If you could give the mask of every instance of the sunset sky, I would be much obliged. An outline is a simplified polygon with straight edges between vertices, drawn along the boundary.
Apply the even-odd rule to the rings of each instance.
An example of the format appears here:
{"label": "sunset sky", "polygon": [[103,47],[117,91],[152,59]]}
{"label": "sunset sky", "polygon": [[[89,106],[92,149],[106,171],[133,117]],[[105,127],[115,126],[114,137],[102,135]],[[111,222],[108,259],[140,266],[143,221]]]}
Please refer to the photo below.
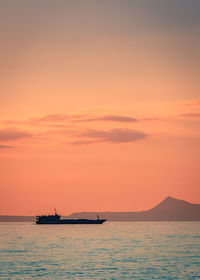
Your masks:
{"label": "sunset sky", "polygon": [[200,0],[194,0],[66,0],[42,0],[2,0],[0,4],[0,62],[0,214],[32,215],[49,212],[56,207],[63,215],[78,211],[129,211],[144,210],[154,206],[168,195],[195,203],[200,203],[200,28]]}

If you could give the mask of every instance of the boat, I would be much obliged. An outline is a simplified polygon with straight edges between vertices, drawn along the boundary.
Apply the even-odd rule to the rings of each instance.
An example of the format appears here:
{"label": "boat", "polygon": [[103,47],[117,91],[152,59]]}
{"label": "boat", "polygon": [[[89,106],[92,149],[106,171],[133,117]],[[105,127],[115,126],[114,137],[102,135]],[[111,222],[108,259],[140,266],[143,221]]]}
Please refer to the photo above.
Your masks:
{"label": "boat", "polygon": [[46,215],[36,216],[36,224],[102,224],[107,220],[105,219],[100,219],[98,213],[97,215],[97,219],[61,219],[61,215],[57,214],[56,209],[53,210],[55,210],[55,214],[53,215]]}

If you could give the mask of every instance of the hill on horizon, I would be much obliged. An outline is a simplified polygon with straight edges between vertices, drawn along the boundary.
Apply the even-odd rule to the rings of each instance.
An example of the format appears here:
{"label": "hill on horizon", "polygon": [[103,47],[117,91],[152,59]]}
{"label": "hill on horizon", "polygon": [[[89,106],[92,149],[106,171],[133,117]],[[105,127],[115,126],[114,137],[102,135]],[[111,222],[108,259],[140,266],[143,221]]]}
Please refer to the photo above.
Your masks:
{"label": "hill on horizon", "polygon": [[[100,217],[105,218],[109,221],[200,221],[200,204],[193,204],[183,200],[177,199],[169,196],[160,203],[154,207],[150,209],[145,211],[129,212],[99,212]],[[73,219],[82,218],[95,219],[97,214],[96,212],[76,212],[78,213],[73,213],[66,218],[75,218]]]}
{"label": "hill on horizon", "polygon": [[[161,202],[152,208],[148,210],[144,211],[130,212],[98,212],[101,218],[105,218],[109,221],[200,221],[200,204],[193,204],[183,200],[177,199],[169,196]],[[0,222],[35,222],[35,216],[28,216],[0,215]],[[97,212],[76,212],[67,216],[63,216],[63,218],[77,219],[81,218],[92,219],[96,219],[97,215]]]}

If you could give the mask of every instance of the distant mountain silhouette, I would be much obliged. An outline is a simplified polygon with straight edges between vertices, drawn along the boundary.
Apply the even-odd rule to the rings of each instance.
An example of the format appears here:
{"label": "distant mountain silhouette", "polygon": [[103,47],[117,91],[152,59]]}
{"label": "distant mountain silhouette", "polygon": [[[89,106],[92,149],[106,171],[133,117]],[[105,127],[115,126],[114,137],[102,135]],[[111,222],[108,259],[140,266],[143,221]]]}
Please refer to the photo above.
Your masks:
{"label": "distant mountain silhouette", "polygon": [[[193,204],[183,200],[176,199],[169,196],[157,205],[149,210],[145,211],[135,212],[99,212],[100,217],[105,218],[109,221],[200,221],[200,204]],[[12,216],[0,215],[0,222],[34,222],[36,217],[30,216]],[[92,219],[96,219],[97,212],[78,212],[62,218],[71,218],[76,219],[81,218]]]}
{"label": "distant mountain silhouette", "polygon": [[[106,218],[110,221],[200,221],[200,204],[194,204],[168,196],[167,198],[157,205],[149,210],[145,211],[135,212],[99,212],[100,217]],[[68,218],[96,218],[96,212],[79,212],[71,214]]]}
{"label": "distant mountain silhouette", "polygon": [[35,220],[35,216],[17,216],[11,215],[13,216],[9,215],[0,215],[0,222],[34,222]]}

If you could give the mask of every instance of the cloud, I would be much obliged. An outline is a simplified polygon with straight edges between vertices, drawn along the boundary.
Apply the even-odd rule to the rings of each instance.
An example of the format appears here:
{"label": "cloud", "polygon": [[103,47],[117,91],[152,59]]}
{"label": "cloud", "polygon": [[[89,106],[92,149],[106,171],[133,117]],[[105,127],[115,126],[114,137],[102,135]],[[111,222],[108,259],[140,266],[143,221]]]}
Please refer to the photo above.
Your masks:
{"label": "cloud", "polygon": [[4,120],[3,123],[3,124],[8,125],[18,125],[24,123],[21,121],[8,120]]}
{"label": "cloud", "polygon": [[115,115],[105,115],[101,116],[88,118],[85,118],[74,120],[74,122],[87,122],[100,121],[104,121],[121,122],[134,122],[138,121],[138,119],[130,117]]}
{"label": "cloud", "polygon": [[200,117],[200,113],[194,112],[188,112],[190,113],[185,113],[178,116],[184,117],[195,118],[199,118]]}
{"label": "cloud", "polygon": [[137,141],[146,138],[147,136],[148,135],[143,132],[129,129],[122,128],[118,128],[116,129],[112,129],[108,131],[98,130],[91,129],[80,133],[75,134],[80,138],[88,138],[93,140],[82,140],[82,139],[71,142],[70,144],[75,145],[86,144],[90,144],[100,142],[119,143],[125,143]]}
{"label": "cloud", "polygon": [[99,141],[91,141],[77,140],[78,141],[73,141],[68,144],[75,145],[85,145],[97,143],[101,142]]}
{"label": "cloud", "polygon": [[53,123],[72,122],[87,122],[102,121],[121,122],[134,122],[138,121],[138,119],[130,117],[125,116],[113,115],[105,115],[95,116],[81,115],[77,115],[59,114],[49,114],[51,115],[47,115],[40,118],[33,118],[29,120],[33,123]]}
{"label": "cloud", "polygon": [[74,124],[74,123],[89,122],[113,122],[128,123],[132,123],[140,121],[151,121],[160,119],[157,117],[146,118],[140,119],[128,116],[118,115],[113,115],[113,114],[94,116],[96,115],[87,115],[79,114],[75,115],[63,114],[49,114],[42,117],[34,118],[30,118],[29,120],[25,121],[19,121],[5,120],[4,119],[3,124],[10,125],[19,125],[21,124],[35,126],[51,127],[60,128],[66,128],[70,126],[68,125],[71,125],[71,129]]}
{"label": "cloud", "polygon": [[5,145],[0,145],[0,149],[6,149],[13,148],[13,146]]}
{"label": "cloud", "polygon": [[71,117],[69,115],[65,114],[51,114],[38,118],[34,118],[30,119],[30,121],[35,122],[59,122],[68,121]]}
{"label": "cloud", "polygon": [[186,103],[183,105],[190,106],[200,106],[200,100],[196,100],[196,101]]}
{"label": "cloud", "polygon": [[0,130],[0,141],[11,141],[20,139],[24,138],[28,138],[32,136],[33,135],[29,133],[24,131],[19,130],[15,128],[3,128],[1,129]]}

